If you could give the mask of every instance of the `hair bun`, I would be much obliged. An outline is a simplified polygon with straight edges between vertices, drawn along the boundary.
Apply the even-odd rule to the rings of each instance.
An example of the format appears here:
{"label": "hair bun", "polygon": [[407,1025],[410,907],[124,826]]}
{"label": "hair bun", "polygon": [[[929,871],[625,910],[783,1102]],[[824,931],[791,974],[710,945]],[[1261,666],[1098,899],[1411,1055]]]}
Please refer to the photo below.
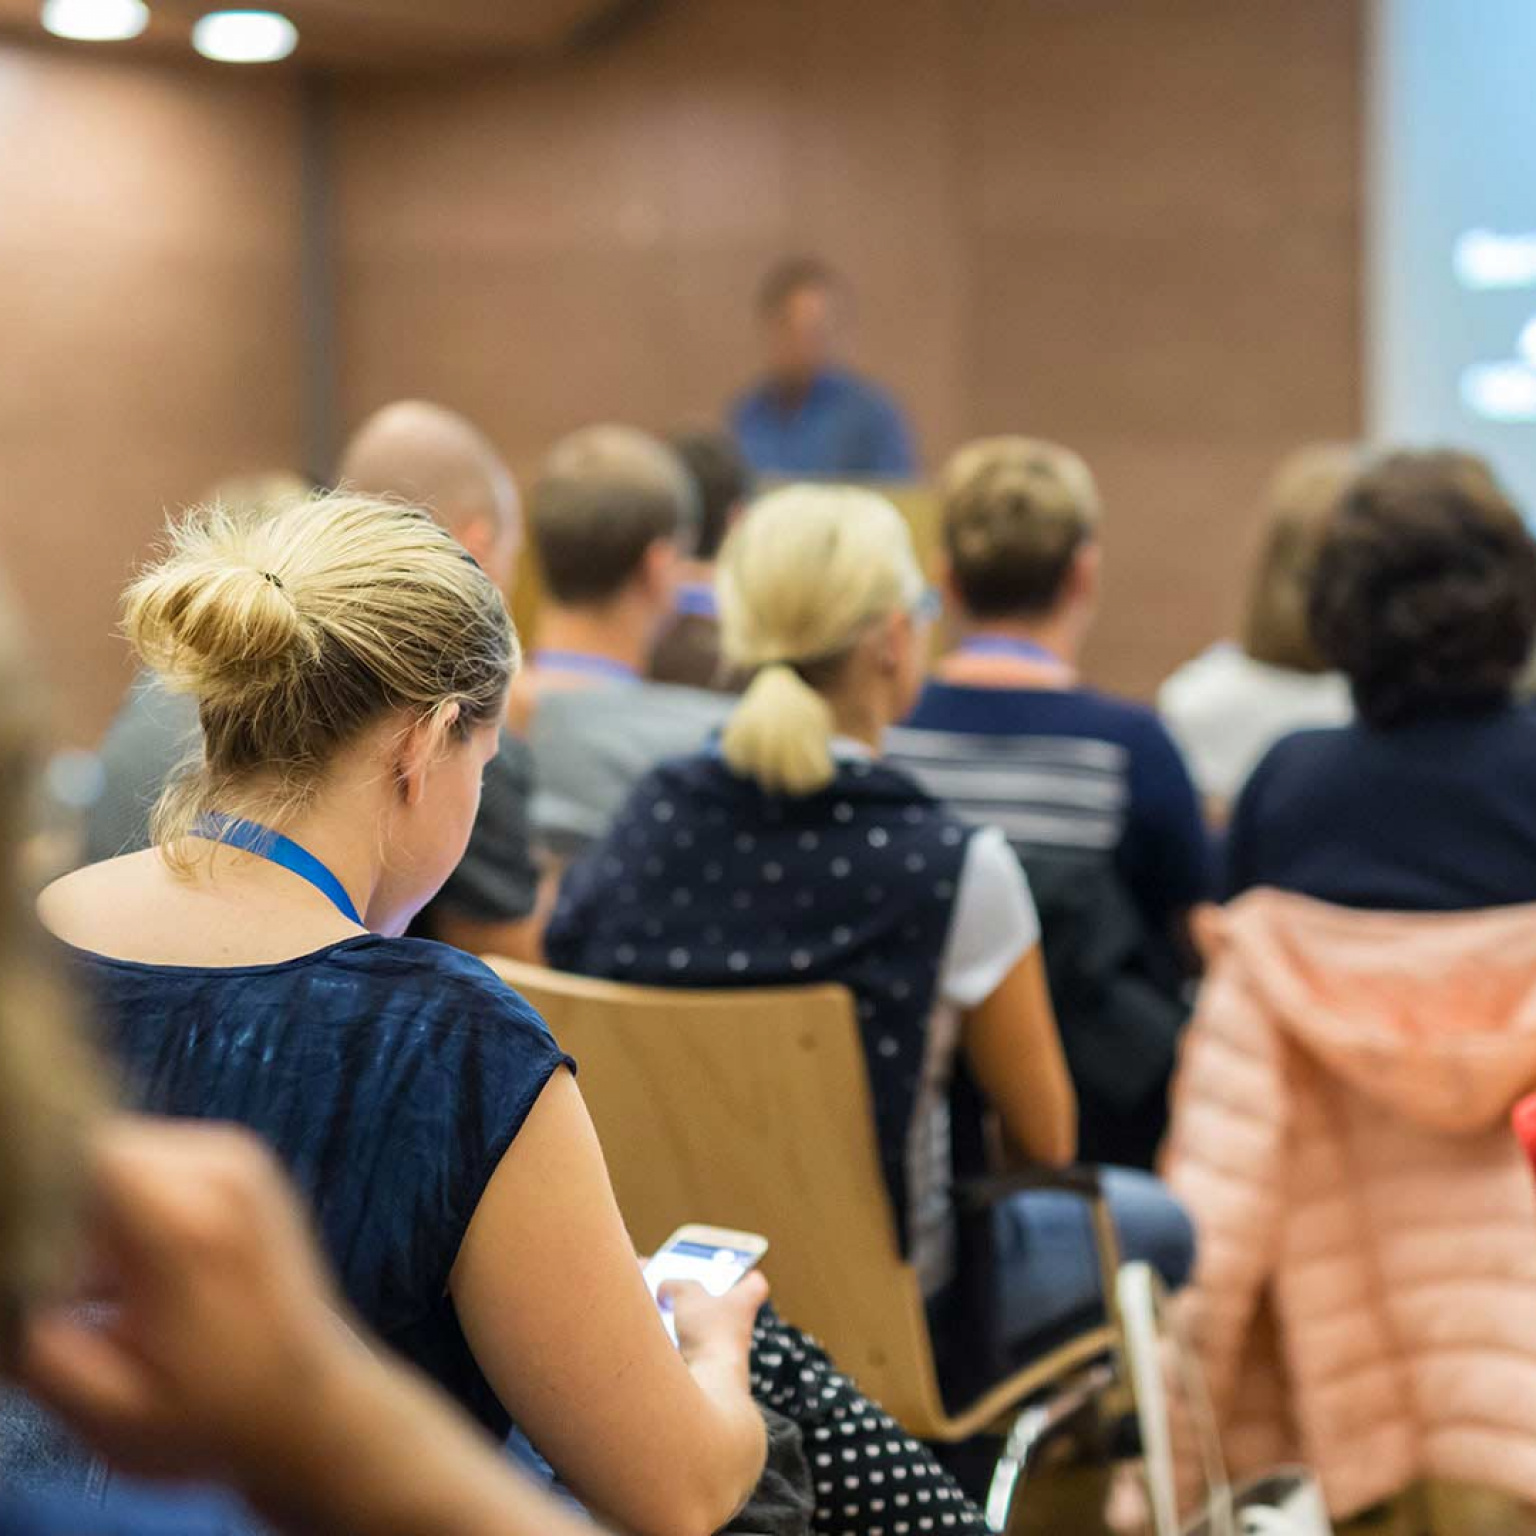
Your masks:
{"label": "hair bun", "polygon": [[172,529],[169,557],[132,583],[125,597],[125,631],[142,660],[175,689],[209,700],[281,683],[319,654],[318,627],[304,618],[292,582],[281,573],[281,560],[258,525],[242,522],[219,508],[194,514]]}

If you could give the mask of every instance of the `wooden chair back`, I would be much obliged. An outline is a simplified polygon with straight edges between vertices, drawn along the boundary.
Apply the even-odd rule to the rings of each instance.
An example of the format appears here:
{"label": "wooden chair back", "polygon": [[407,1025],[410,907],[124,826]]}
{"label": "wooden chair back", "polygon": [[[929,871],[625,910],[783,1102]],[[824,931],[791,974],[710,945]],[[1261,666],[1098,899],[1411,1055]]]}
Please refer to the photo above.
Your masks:
{"label": "wooden chair back", "polygon": [[1107,1328],[1093,1329],[989,1389],[978,1400],[950,1413],[942,1400],[919,1279],[900,1251],[877,1148],[869,1086],[852,996],[839,985],[767,990],[678,991],[603,982],[500,959],[488,963],[541,1013],[564,1048],[577,1060],[582,1091],[596,1125],[624,1217],[639,1251],[652,1252],[681,1224],[702,1222],[762,1233],[771,1243],[764,1264],[780,1313],[819,1339],[861,1388],[919,1438],[956,1442],[988,1426],[1024,1398],[1105,1354],[1114,1337]]}
{"label": "wooden chair back", "polygon": [[497,971],[545,1017],[560,1044],[578,1060],[579,1081],[601,1140],[624,1217],[640,1252],[650,1252],[685,1222],[703,1222],[759,1232],[771,1242],[764,1264],[780,1312],[823,1342],[863,1389],[915,1432],[940,1433],[945,1422],[918,1279],[901,1254],[877,1154],[867,1076],[851,996],[842,987],[728,991],[675,991],[595,981],[495,959]]}

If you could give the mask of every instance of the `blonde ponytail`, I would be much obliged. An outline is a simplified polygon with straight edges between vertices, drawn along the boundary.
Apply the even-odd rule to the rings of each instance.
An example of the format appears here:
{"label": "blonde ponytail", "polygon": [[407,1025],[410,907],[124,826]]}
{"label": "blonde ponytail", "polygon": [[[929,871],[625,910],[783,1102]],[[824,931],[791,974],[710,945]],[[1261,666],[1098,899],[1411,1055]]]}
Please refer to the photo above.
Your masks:
{"label": "blonde ponytail", "polygon": [[806,795],[828,786],[835,774],[831,748],[835,727],[833,711],[820,689],[833,683],[869,625],[917,603],[924,585],[904,519],[888,501],[871,491],[843,487],[799,485],[775,491],[757,501],[729,536],[719,558],[718,579],[722,653],[733,667],[757,672],[724,729],[722,745],[727,764],[771,793]]}
{"label": "blonde ponytail", "polygon": [[736,773],[754,779],[768,792],[805,796],[828,786],[835,774],[830,744],[835,728],[832,711],[826,700],[786,664],[778,663],[761,668],[734,710],[722,735],[722,749],[727,763]]}

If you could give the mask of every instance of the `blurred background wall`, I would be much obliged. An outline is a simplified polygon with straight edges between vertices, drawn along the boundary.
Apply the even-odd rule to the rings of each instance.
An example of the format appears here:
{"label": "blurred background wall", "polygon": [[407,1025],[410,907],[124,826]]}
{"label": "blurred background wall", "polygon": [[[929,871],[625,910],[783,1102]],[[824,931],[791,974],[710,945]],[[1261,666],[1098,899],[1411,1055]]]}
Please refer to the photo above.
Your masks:
{"label": "blurred background wall", "polygon": [[292,76],[248,77],[105,59],[54,48],[0,46],[0,529],[6,574],[15,587],[58,698],[59,728],[73,739],[92,739],[110,718],[127,676],[123,645],[114,637],[117,593],[169,508],[194,498],[221,477],[273,464],[296,465],[301,455],[302,356],[297,85]]}
{"label": "blurred background wall", "polygon": [[330,402],[307,393],[300,269],[301,86],[294,75],[95,63],[0,38],[0,216],[21,235],[0,248],[8,352],[0,390],[0,532],[23,583],[50,576],[36,617],[87,739],[99,730],[126,674],[111,632],[115,588],[165,507],[259,462],[299,467],[306,445],[401,393],[433,396],[479,420],[525,477],[555,434],[600,416],[661,428],[714,417],[755,368],[751,300],[760,270],[783,253],[813,250],[845,270],[857,293],[856,360],[907,402],[930,470],[965,436],[1013,429],[1058,437],[1083,451],[1100,475],[1110,512],[1109,594],[1089,665],[1095,681],[1141,694],[1232,620],[1264,477],[1298,440],[1359,431],[1363,0],[654,0],[609,37],[541,62],[350,70],[306,91],[323,112],[329,217],[307,235],[331,274]]}

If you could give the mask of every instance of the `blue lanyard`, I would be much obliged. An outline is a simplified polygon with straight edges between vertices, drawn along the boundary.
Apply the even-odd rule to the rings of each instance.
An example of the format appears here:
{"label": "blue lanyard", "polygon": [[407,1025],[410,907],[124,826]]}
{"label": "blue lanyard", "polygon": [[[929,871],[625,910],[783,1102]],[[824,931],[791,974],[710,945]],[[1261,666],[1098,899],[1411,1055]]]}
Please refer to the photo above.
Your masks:
{"label": "blue lanyard", "polygon": [[365,926],[349,894],[339,880],[326,865],[300,845],[283,835],[252,821],[219,813],[209,813],[196,825],[195,835],[259,856],[288,870],[306,881],[327,897],[342,915],[360,926]]}
{"label": "blue lanyard", "polygon": [[715,591],[712,586],[702,583],[685,583],[677,589],[675,610],[678,615],[713,619],[719,617]]}
{"label": "blue lanyard", "polygon": [[962,655],[991,656],[1048,663],[1060,667],[1066,664],[1048,648],[1035,642],[1011,637],[991,635],[976,635],[962,642],[958,650]]}
{"label": "blue lanyard", "polygon": [[537,666],[553,670],[580,673],[627,682],[638,681],[639,674],[634,667],[610,658],[572,651],[542,649],[535,652],[533,659]]}

